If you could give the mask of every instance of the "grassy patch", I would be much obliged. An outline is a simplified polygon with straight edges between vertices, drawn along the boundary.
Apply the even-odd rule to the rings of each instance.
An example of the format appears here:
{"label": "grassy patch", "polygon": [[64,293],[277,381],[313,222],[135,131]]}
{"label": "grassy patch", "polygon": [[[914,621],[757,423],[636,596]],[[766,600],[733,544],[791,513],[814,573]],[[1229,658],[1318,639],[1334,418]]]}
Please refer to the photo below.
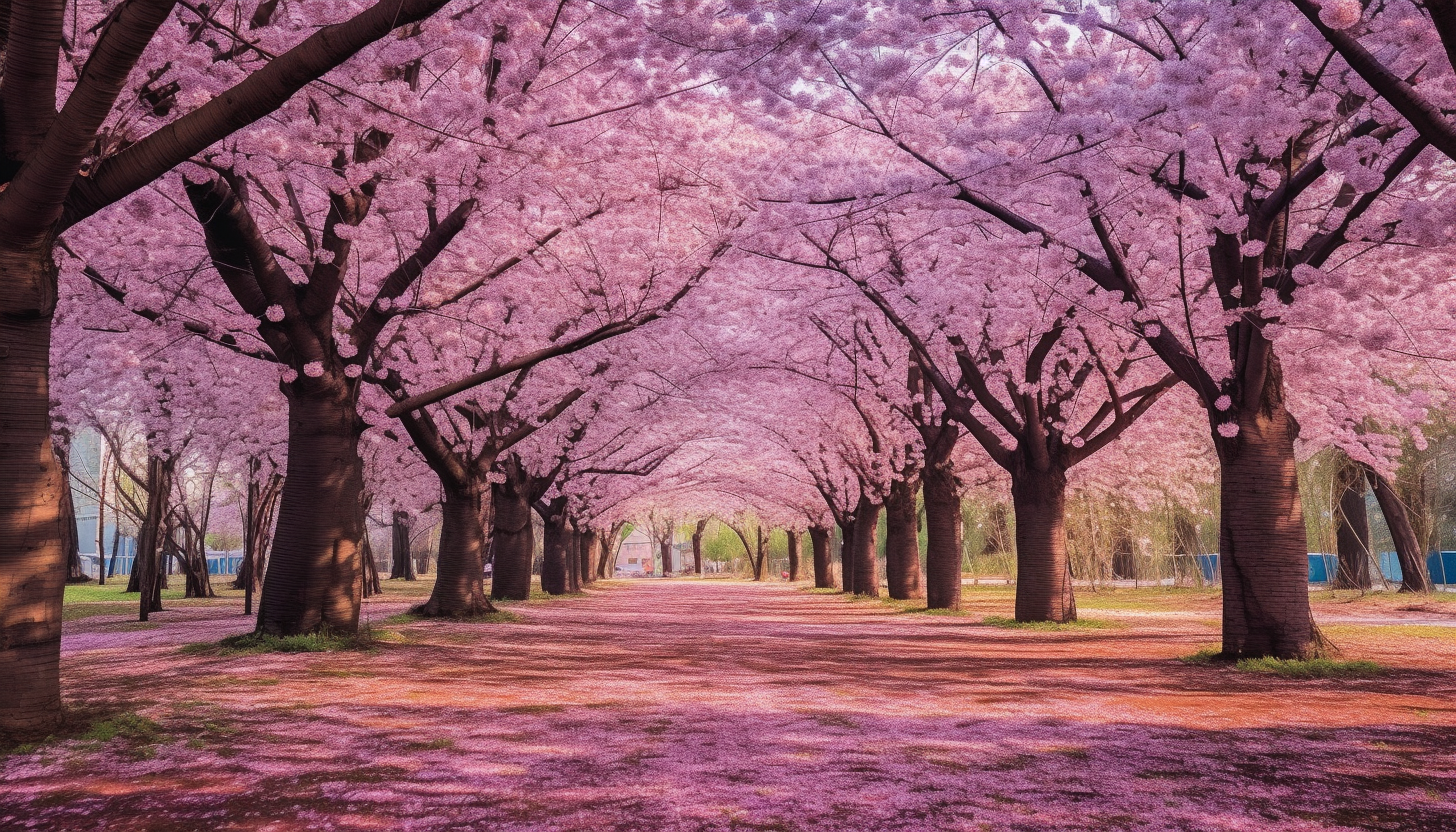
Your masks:
{"label": "grassy patch", "polygon": [[163,737],[160,726],[152,720],[134,713],[128,712],[94,722],[88,731],[80,736],[80,739],[105,743],[120,737],[141,743],[154,743]]}
{"label": "grassy patch", "polygon": [[192,655],[213,655],[226,656],[271,653],[301,653],[351,651],[369,651],[375,649],[379,643],[393,641],[392,633],[372,631],[366,628],[355,634],[318,633],[289,636],[278,636],[256,632],[225,638],[216,643],[206,642],[189,644],[182,647],[181,652]]}
{"label": "grassy patch", "polygon": [[981,623],[991,626],[1009,629],[1020,629],[1057,632],[1062,631],[1117,629],[1120,625],[1105,620],[1081,618],[1074,621],[1062,623],[1050,622],[1021,622],[1005,616],[988,616],[983,618]]}
{"label": "grassy patch", "polygon": [[566,706],[558,704],[528,704],[526,705],[508,706],[500,709],[502,713],[517,714],[535,714],[556,713],[566,711]]}
{"label": "grassy patch", "polygon": [[1322,657],[1307,659],[1248,658],[1231,663],[1222,658],[1222,653],[1218,648],[1208,647],[1188,656],[1180,657],[1180,661],[1186,664],[1200,666],[1227,665],[1243,672],[1272,674],[1291,679],[1356,679],[1377,677],[1387,672],[1385,668],[1375,662],[1364,660],[1343,661]]}
{"label": "grassy patch", "polygon": [[478,616],[456,618],[444,617],[434,618],[406,612],[387,617],[382,622],[387,625],[403,625],[421,622],[436,621],[449,621],[459,623],[519,623],[526,620],[520,615],[506,610],[499,609],[494,612]]}
{"label": "grassy patch", "polygon": [[1385,669],[1377,663],[1365,660],[1342,661],[1326,658],[1316,658],[1304,660],[1284,660],[1272,658],[1242,659],[1234,666],[1241,671],[1274,674],[1285,678],[1298,679],[1338,679],[1371,678],[1384,674]]}
{"label": "grassy patch", "polygon": [[97,603],[88,603],[68,604],[63,607],[62,621],[73,621],[97,616],[112,615],[138,615],[138,604],[95,602]]}
{"label": "grassy patch", "polygon": [[439,738],[426,741],[413,741],[405,744],[405,749],[411,751],[420,751],[453,749],[456,746],[453,740],[446,738]]}

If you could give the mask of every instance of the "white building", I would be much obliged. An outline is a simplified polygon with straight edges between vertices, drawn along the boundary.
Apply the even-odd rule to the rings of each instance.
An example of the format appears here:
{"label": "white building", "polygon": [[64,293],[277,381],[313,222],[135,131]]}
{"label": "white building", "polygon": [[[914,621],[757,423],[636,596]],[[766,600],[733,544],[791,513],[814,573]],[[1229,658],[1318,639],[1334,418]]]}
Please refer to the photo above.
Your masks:
{"label": "white building", "polygon": [[636,526],[619,547],[614,573],[623,576],[638,576],[662,574],[656,563],[656,547],[644,529]]}

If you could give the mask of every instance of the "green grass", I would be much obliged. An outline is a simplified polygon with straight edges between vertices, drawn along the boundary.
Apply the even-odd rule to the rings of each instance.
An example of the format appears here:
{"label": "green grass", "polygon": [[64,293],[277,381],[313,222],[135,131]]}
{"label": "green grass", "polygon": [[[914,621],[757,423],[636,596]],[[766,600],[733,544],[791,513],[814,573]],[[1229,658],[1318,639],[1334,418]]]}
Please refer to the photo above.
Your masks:
{"label": "green grass", "polygon": [[387,632],[376,632],[366,628],[355,634],[318,633],[289,636],[278,636],[256,632],[225,638],[218,642],[203,642],[188,644],[181,648],[181,652],[192,655],[212,655],[227,656],[272,653],[303,653],[349,651],[370,651],[375,649],[380,642],[396,641],[395,634]]}
{"label": "green grass", "polygon": [[406,743],[405,748],[412,751],[445,750],[454,748],[455,744],[453,740],[446,738],[438,738],[433,740],[423,741],[415,741]]}
{"label": "green grass", "polygon": [[162,738],[161,728],[155,721],[131,712],[127,712],[94,722],[88,731],[80,736],[80,739],[105,743],[117,738],[122,738],[141,743],[154,743]]}
{"label": "green grass", "polygon": [[1284,660],[1272,658],[1242,659],[1235,665],[1238,670],[1247,672],[1268,673],[1291,679],[1351,679],[1376,677],[1385,674],[1385,668],[1374,662],[1366,660],[1342,661],[1326,658],[1316,658],[1304,660]]}
{"label": "green grass", "polygon": [[988,616],[983,618],[981,623],[991,626],[1009,629],[1022,629],[1040,631],[1065,631],[1117,629],[1120,625],[1105,620],[1080,618],[1074,621],[1064,623],[1048,622],[1021,622],[1009,617],[999,616]]}
{"label": "green grass", "polygon": [[[1343,661],[1322,657],[1301,660],[1266,657],[1242,659],[1230,665],[1241,672],[1271,674],[1290,679],[1308,680],[1327,679],[1351,679],[1374,678],[1385,674],[1388,670],[1377,663],[1366,660]],[[1186,664],[1201,666],[1228,665],[1218,648],[1208,647],[1188,656],[1180,657],[1180,661]]]}
{"label": "green grass", "polygon": [[[104,586],[93,583],[66,585],[64,591],[64,605],[106,602],[126,605],[135,610],[139,605],[139,594],[125,592],[127,580],[125,576],[110,577]],[[190,605],[210,605],[229,600],[242,599],[244,591],[228,588],[231,578],[223,577],[214,577],[211,584],[218,597],[207,599],[184,599],[183,576],[174,574],[171,578],[172,588],[163,589],[161,595],[163,601],[178,601]]]}
{"label": "green grass", "polygon": [[484,615],[467,618],[432,618],[409,613],[401,613],[385,618],[382,623],[389,625],[399,625],[438,620],[446,620],[458,623],[519,623],[527,620],[520,615],[511,611],[499,610]]}
{"label": "green grass", "polygon": [[803,587],[801,591],[812,594],[841,594],[842,590],[834,588]]}

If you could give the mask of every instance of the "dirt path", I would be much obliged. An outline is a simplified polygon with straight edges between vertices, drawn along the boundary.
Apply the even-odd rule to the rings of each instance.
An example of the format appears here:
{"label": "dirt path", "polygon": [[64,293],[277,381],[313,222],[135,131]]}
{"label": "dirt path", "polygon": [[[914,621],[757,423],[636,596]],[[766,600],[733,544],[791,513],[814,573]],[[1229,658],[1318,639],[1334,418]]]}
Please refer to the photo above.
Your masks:
{"label": "dirt path", "polygon": [[1061,633],[997,629],[970,617],[933,617],[777,586],[721,581],[640,581],[579,598],[518,607],[519,624],[416,623],[394,627],[407,640],[372,653],[200,656],[180,653],[177,645],[234,631],[211,610],[134,634],[105,621],[68,630],[64,671],[70,697],[121,702],[160,724],[158,736],[98,742],[72,741],[0,759],[0,829],[144,830],[845,830],[1456,830],[1456,663],[1445,649],[1426,662],[1410,650],[1396,654],[1396,672],[1374,681],[1300,682],[1176,662],[1217,635],[1197,621],[1126,618],[1124,628]]}

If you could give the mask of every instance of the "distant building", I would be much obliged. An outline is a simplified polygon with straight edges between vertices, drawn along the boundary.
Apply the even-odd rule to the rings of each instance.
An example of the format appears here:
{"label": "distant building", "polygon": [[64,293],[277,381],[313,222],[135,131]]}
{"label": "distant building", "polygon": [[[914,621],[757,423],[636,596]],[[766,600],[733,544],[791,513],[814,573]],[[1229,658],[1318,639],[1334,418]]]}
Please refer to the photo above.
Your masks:
{"label": "distant building", "polygon": [[620,547],[616,561],[615,574],[626,576],[643,576],[661,573],[656,564],[656,548],[644,529],[637,527],[629,534]]}

